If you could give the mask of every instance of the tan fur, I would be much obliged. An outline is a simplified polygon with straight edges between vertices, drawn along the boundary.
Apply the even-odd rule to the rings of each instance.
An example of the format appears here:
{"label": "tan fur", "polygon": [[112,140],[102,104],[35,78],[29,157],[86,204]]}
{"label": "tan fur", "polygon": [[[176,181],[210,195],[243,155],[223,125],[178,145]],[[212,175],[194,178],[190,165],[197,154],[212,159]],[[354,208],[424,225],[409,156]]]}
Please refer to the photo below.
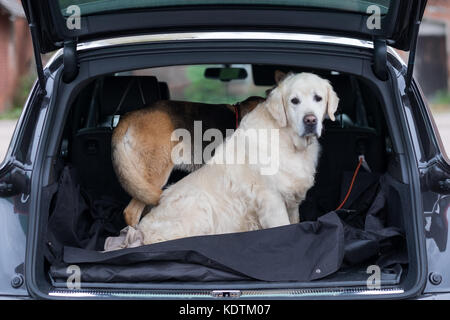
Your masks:
{"label": "tan fur", "polygon": [[[157,205],[162,192],[161,188],[165,185],[174,167],[171,157],[172,149],[176,146],[176,142],[171,141],[172,132],[178,128],[184,128],[192,131],[193,120],[207,120],[202,118],[202,108],[228,108],[234,115],[235,107],[228,105],[211,105],[172,101],[160,101],[144,109],[128,113],[121,118],[113,133],[112,140],[112,160],[114,169],[122,186],[133,198],[124,211],[125,220],[128,225],[135,226],[139,221],[143,210],[146,205]],[[244,116],[254,108],[264,98],[252,97],[239,105],[241,116]],[[200,166],[190,166],[182,168],[192,171]]]}

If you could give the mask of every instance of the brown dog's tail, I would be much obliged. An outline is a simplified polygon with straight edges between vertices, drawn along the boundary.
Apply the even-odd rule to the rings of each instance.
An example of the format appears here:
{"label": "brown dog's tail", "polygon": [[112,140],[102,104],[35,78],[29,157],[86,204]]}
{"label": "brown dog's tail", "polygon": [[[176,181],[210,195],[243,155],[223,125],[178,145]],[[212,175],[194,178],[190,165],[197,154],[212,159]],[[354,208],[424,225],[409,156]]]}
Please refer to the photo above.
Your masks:
{"label": "brown dog's tail", "polygon": [[169,117],[165,113],[157,111],[155,112],[138,111],[126,115],[121,119],[118,125],[114,130],[112,138],[112,161],[114,170],[123,188],[134,198],[148,205],[157,205],[162,192],[161,188],[166,182],[173,167],[171,159],[171,151],[172,147],[170,139],[170,135],[173,130]]}

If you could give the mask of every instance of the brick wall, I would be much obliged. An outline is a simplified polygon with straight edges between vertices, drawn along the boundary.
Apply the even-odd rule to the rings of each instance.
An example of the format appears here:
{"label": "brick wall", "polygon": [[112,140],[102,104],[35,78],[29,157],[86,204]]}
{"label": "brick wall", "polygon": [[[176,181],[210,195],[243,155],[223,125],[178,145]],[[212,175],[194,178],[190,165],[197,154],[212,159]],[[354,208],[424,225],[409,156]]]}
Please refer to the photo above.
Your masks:
{"label": "brick wall", "polygon": [[7,107],[7,101],[10,95],[9,80],[9,59],[8,48],[9,44],[10,24],[9,17],[4,13],[0,10],[0,112]]}
{"label": "brick wall", "polygon": [[449,80],[448,82],[450,86],[450,0],[429,0],[425,11],[424,18],[424,22],[428,21],[441,23],[445,25],[446,33],[447,60]]}
{"label": "brick wall", "polygon": [[16,90],[22,77],[29,72],[33,53],[32,44],[27,22],[24,18],[11,18],[9,14],[4,10],[0,10],[0,113],[10,107]]}
{"label": "brick wall", "polygon": [[429,0],[427,4],[427,5],[425,13],[425,17],[440,20],[449,22],[450,20],[450,1],[446,0]]}

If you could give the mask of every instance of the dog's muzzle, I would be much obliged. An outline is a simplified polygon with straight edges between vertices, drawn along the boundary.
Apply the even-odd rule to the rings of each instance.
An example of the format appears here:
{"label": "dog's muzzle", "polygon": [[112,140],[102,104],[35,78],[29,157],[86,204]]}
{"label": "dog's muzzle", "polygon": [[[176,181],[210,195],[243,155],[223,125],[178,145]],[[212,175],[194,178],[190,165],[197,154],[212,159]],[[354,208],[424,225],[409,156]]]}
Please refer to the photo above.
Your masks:
{"label": "dog's muzzle", "polygon": [[303,136],[318,136],[317,129],[318,120],[316,116],[312,114],[309,114],[305,116],[303,120],[304,127],[304,131],[302,135]]}

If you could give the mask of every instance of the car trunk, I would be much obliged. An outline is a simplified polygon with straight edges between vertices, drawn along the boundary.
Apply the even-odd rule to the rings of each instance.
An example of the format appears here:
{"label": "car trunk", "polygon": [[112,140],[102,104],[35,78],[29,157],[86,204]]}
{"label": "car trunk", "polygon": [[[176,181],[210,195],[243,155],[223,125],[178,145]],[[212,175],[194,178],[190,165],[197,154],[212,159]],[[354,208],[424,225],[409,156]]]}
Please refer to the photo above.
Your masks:
{"label": "car trunk", "polygon": [[[401,97],[396,78],[403,79],[404,69],[388,52],[387,44],[399,50],[411,51],[405,81],[410,87],[413,72],[416,38],[427,0],[321,1],[298,0],[276,1],[267,0],[249,1],[166,1],[22,0],[33,38],[38,76],[37,103],[48,104],[49,114],[42,133],[32,183],[33,194],[26,268],[28,289],[37,296],[91,296],[182,297],[189,294],[199,297],[226,296],[254,297],[259,295],[299,297],[366,294],[388,297],[393,295],[410,296],[419,292],[423,279],[423,245],[420,241],[419,184],[403,107],[408,104],[406,94]],[[251,64],[255,83],[272,87],[274,70],[314,72],[330,80],[341,99],[338,121],[326,123],[321,143],[323,148],[315,184],[300,207],[299,214],[302,222],[297,225],[240,234],[216,235],[186,239],[110,253],[99,253],[106,237],[116,235],[124,225],[121,214],[129,199],[115,177],[111,162],[111,131],[126,108],[139,109],[148,103],[169,97],[159,78],[138,76],[131,71],[146,68],[215,63],[228,64]],[[352,193],[343,210],[335,210],[344,198],[361,153],[369,164],[358,175]],[[40,54],[62,49],[61,53],[44,72]],[[174,172],[169,182],[176,182],[184,173]],[[129,72],[118,81],[114,75],[118,72]],[[130,96],[123,100],[125,87],[130,89]]]}
{"label": "car trunk", "polygon": [[[111,164],[111,132],[124,113],[145,107],[148,103],[168,98],[170,93],[149,68],[144,76],[135,70],[124,74],[105,73],[94,78],[88,76],[68,95],[63,130],[59,136],[52,163],[45,175],[41,198],[40,224],[36,252],[39,261],[38,290],[54,296],[93,295],[116,297],[125,294],[137,297],[177,297],[190,296],[203,297],[238,296],[242,297],[277,296],[309,297],[320,295],[340,295],[353,297],[357,294],[402,294],[417,275],[414,264],[416,253],[410,251],[416,240],[412,229],[413,213],[410,186],[406,181],[407,164],[396,149],[395,132],[387,119],[386,102],[369,78],[325,68],[313,68],[295,65],[275,65],[255,63],[250,65],[254,83],[264,88],[274,86],[274,71],[313,72],[329,80],[341,99],[336,122],[327,121],[321,140],[322,151],[316,177],[316,183],[300,206],[300,224],[245,233],[205,236],[181,239],[145,246],[103,253],[105,237],[118,235],[125,225],[122,213],[130,198],[119,184]],[[336,210],[346,195],[361,154],[369,164],[359,172],[351,194],[342,210]],[[175,183],[187,173],[173,171],[168,184]],[[145,97],[141,99],[140,89],[144,89]],[[120,71],[127,71],[124,65]]]}

